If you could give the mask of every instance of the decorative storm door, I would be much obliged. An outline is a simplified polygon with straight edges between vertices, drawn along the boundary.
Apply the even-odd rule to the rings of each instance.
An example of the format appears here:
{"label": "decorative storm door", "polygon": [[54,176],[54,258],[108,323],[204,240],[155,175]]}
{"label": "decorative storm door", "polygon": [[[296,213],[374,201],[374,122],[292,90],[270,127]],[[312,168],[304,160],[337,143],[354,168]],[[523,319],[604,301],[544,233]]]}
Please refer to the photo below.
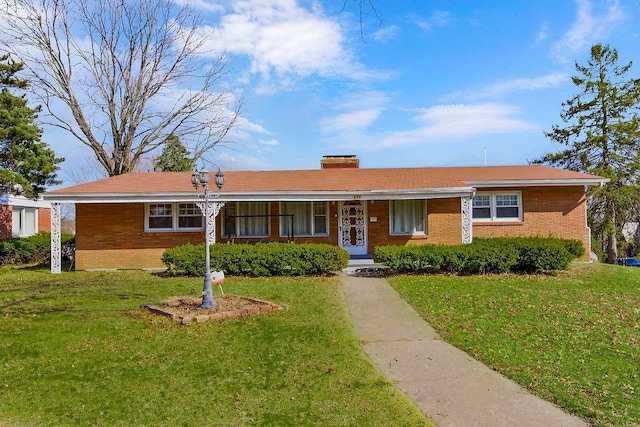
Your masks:
{"label": "decorative storm door", "polygon": [[360,200],[340,202],[340,225],[339,242],[341,247],[348,251],[350,255],[367,255],[367,247],[366,212],[365,213],[366,203]]}

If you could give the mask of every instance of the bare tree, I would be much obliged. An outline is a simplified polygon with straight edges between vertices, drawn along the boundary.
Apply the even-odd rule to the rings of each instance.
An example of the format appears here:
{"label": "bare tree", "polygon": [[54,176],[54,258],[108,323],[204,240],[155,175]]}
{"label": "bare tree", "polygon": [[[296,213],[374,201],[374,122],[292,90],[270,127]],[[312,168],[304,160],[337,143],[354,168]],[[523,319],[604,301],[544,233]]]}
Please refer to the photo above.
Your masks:
{"label": "bare tree", "polygon": [[[375,3],[376,0],[351,0],[356,3],[357,3],[359,11],[360,37],[365,42],[365,34],[364,30],[365,24],[365,19],[368,9],[373,14],[377,21],[379,26],[383,24],[382,16],[381,16]],[[343,0],[342,10],[345,11],[348,7],[350,0]]]}
{"label": "bare tree", "polygon": [[4,33],[2,43],[5,49],[20,58],[31,73],[32,85],[52,118],[51,124],[67,131],[93,151],[98,162],[110,176],[132,172],[143,156],[157,149],[169,134],[177,135],[190,149],[197,160],[224,139],[237,120],[242,101],[234,101],[228,92],[219,90],[224,74],[224,55],[212,58],[203,50],[207,35],[202,31],[200,17],[189,8],[176,5],[170,0],[0,0],[5,6],[0,28]]}

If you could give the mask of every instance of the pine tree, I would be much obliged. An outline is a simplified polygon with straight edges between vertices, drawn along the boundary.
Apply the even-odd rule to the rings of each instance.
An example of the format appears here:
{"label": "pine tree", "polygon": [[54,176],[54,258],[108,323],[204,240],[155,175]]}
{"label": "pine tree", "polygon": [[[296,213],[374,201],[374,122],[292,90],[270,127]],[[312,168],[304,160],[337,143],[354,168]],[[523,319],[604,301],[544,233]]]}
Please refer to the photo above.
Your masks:
{"label": "pine tree", "polygon": [[10,55],[2,55],[0,59],[0,122],[0,185],[10,191],[16,184],[20,185],[27,196],[35,197],[44,190],[47,185],[53,185],[59,183],[56,179],[57,164],[65,160],[56,157],[54,152],[46,143],[41,140],[42,130],[36,125],[37,109],[29,108],[25,95],[19,96],[12,93],[10,89],[27,89],[28,81],[19,78],[15,75],[22,70],[23,64],[11,60]]}
{"label": "pine tree", "polygon": [[565,125],[554,125],[546,137],[567,146],[565,150],[548,154],[536,161],[609,178],[610,182],[600,189],[591,190],[592,197],[589,215],[590,226],[595,233],[603,236],[606,243],[607,262],[616,263],[618,254],[618,238],[625,221],[627,210],[632,205],[640,167],[638,148],[640,137],[640,122],[637,116],[637,111],[640,104],[640,79],[626,77],[633,63],[622,66],[618,65],[618,52],[608,45],[592,45],[590,58],[586,66],[575,64],[578,75],[572,77],[573,83],[580,89],[579,93],[564,103],[561,117]]}
{"label": "pine tree", "polygon": [[191,171],[195,165],[195,160],[189,156],[189,152],[185,146],[181,143],[179,138],[175,135],[171,134],[165,139],[164,146],[162,153],[154,162],[155,170],[160,171],[168,172]]}

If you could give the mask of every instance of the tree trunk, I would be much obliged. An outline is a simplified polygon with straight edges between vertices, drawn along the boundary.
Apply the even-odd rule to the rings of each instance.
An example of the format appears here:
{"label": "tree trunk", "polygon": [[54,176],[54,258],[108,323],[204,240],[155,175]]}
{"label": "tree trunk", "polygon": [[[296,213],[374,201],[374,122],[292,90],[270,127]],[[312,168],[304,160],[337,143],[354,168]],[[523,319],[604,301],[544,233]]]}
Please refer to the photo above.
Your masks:
{"label": "tree trunk", "polygon": [[607,243],[607,263],[612,264],[617,264],[618,253],[617,248],[616,221],[616,214],[615,203],[611,200],[607,200],[607,210],[608,224],[606,225]]}

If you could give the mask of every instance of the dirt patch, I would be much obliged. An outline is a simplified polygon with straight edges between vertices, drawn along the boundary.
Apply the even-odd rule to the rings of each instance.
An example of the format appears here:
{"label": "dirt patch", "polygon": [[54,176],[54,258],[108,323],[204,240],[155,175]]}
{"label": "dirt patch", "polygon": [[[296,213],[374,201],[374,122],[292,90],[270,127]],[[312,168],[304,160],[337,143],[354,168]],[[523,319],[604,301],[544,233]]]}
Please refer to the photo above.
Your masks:
{"label": "dirt patch", "polygon": [[202,301],[202,297],[187,297],[177,298],[154,304],[148,304],[143,306],[155,313],[171,317],[179,321],[183,324],[189,324],[193,321],[200,322],[217,319],[224,319],[230,317],[243,317],[263,311],[277,310],[283,308],[280,305],[251,298],[233,295],[214,296],[215,307],[208,309],[204,309],[200,307]]}

